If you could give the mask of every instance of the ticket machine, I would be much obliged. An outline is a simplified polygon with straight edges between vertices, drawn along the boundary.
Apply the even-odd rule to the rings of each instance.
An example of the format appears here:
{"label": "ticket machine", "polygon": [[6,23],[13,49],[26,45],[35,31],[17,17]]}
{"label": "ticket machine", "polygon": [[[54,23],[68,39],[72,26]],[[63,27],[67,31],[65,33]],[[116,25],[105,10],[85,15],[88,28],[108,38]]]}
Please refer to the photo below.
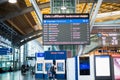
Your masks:
{"label": "ticket machine", "polygon": [[44,60],[44,70],[43,68],[44,72],[44,79],[47,79],[48,77],[48,71],[50,71],[50,69],[53,64],[53,60]]}
{"label": "ticket machine", "polygon": [[66,59],[66,51],[45,51],[44,53],[40,53],[36,54],[36,72],[35,77],[37,78],[44,79],[48,79],[48,74],[47,73],[49,69],[50,69],[53,64],[55,64],[56,68],[56,79],[66,79],[66,75],[65,77],[66,73],[64,72],[66,72],[65,68],[66,70],[65,66],[66,67],[65,63]]}
{"label": "ticket machine", "polygon": [[39,78],[43,79],[44,75],[43,76],[44,70],[44,60],[39,60],[41,61],[36,61],[36,67],[35,70],[36,68],[35,72],[36,70],[35,75],[36,73],[35,77],[37,78]]}
{"label": "ticket machine", "polygon": [[35,78],[38,78],[43,79],[44,77],[43,72],[44,74],[44,53],[36,53],[36,58],[35,71]]}
{"label": "ticket machine", "polygon": [[65,64],[65,60],[56,60],[56,74],[58,79],[65,79],[65,70],[66,72],[65,68],[66,70],[65,66],[66,68]]}
{"label": "ticket machine", "polygon": [[94,73],[94,57],[92,56],[86,56],[82,55],[84,56],[75,56],[77,57],[67,59],[67,79],[72,80],[95,80]]}

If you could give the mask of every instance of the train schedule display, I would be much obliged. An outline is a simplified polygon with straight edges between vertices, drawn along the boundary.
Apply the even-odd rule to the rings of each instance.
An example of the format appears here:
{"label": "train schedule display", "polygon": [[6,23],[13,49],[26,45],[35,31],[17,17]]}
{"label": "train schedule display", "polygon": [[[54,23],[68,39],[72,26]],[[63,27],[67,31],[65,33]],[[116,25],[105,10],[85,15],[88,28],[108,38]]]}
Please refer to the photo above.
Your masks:
{"label": "train schedule display", "polygon": [[90,33],[89,18],[89,14],[44,14],[43,17],[43,44],[46,45],[61,45],[65,44],[63,45],[68,44],[89,44],[90,42]]}

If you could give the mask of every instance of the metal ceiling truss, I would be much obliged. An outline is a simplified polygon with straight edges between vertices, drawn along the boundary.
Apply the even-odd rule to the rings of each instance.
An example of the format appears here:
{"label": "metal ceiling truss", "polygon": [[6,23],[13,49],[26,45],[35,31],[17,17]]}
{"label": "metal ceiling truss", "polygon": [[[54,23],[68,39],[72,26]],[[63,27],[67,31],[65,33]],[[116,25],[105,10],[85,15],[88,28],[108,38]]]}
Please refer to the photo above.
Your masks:
{"label": "metal ceiling truss", "polygon": [[5,29],[1,28],[1,25],[0,27],[0,35],[4,37],[5,39],[9,39],[9,41],[12,41],[12,34],[8,33]]}
{"label": "metal ceiling truss", "polygon": [[15,31],[3,22],[0,22],[0,35],[9,40],[10,42],[11,40],[11,42],[14,46],[15,41],[13,40],[17,40],[21,39],[21,35],[17,34],[17,32]]}
{"label": "metal ceiling truss", "polygon": [[42,30],[38,30],[30,33],[24,36],[23,37],[17,34],[17,32],[16,32],[11,28],[4,23],[2,22],[0,22],[0,34],[4,36],[4,37],[8,39],[12,42],[14,46],[20,46],[28,42],[29,41],[33,40],[42,36],[41,32],[42,34]]}
{"label": "metal ceiling truss", "polygon": [[13,35],[17,35],[17,32],[16,32],[11,28],[3,22],[0,21],[0,28],[2,28],[6,30],[9,34],[11,33]]}

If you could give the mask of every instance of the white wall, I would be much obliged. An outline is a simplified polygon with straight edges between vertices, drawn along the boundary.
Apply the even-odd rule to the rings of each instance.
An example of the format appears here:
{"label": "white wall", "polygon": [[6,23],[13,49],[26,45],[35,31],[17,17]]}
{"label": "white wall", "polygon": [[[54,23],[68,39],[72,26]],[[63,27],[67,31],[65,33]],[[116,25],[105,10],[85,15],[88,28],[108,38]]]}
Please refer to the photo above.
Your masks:
{"label": "white wall", "polygon": [[28,42],[28,55],[26,56],[35,56],[35,53],[39,52],[43,52],[45,51],[41,48],[40,43],[39,43],[35,40],[31,40],[33,41]]}
{"label": "white wall", "polygon": [[75,58],[67,58],[66,64],[67,74],[67,80],[75,80]]}

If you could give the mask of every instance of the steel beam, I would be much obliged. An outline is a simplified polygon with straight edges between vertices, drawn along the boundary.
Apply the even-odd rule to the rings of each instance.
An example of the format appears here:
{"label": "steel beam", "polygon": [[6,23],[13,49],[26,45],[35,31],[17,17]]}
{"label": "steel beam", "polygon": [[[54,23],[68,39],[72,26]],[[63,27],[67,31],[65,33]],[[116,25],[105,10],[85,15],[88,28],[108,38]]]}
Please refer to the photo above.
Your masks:
{"label": "steel beam", "polygon": [[119,24],[115,24],[105,25],[99,24],[101,25],[93,25],[93,28],[96,29],[120,29],[120,25]]}
{"label": "steel beam", "polygon": [[38,31],[34,31],[24,36],[20,39],[19,40],[15,40],[16,43],[20,43],[20,42],[28,39],[41,33],[42,33],[42,30],[36,30]]}
{"label": "steel beam", "polygon": [[38,17],[38,21],[41,26],[42,20],[42,14],[39,8],[39,6],[38,6],[36,1],[34,0],[30,0],[31,3],[37,16]]}
{"label": "steel beam", "polygon": [[[81,3],[93,3],[98,1],[100,0],[77,0]],[[112,3],[120,3],[120,0],[103,0],[103,2]]]}
{"label": "steel beam", "polygon": [[37,34],[42,32],[42,30],[36,30],[38,31],[34,31],[24,36],[23,39],[28,38],[31,36],[36,35],[37,35]]}
{"label": "steel beam", "polygon": [[94,10],[93,15],[91,12],[92,17],[90,21],[90,33],[92,30],[93,26],[95,22],[95,20],[99,10],[103,0],[98,0],[97,4],[96,5],[95,12]]}
{"label": "steel beam", "polygon": [[21,46],[30,41],[38,38],[42,36],[42,34],[40,34],[31,38],[29,38],[25,40],[24,41],[17,44],[19,46]]}

